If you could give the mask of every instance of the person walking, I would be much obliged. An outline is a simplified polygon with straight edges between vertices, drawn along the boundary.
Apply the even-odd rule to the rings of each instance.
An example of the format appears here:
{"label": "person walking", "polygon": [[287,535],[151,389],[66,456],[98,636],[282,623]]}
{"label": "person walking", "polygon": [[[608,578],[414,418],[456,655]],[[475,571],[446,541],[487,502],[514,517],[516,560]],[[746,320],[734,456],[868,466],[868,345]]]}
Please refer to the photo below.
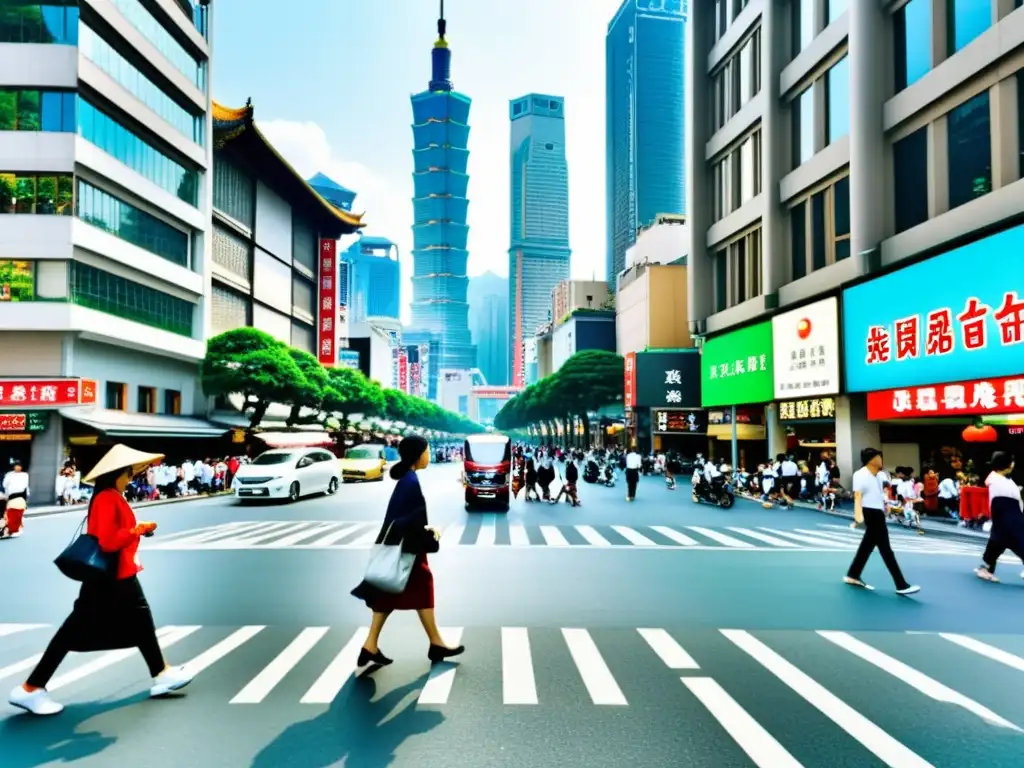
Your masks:
{"label": "person walking", "polygon": [[3,492],[6,499],[5,511],[0,526],[0,538],[14,538],[22,535],[23,519],[27,506],[27,501],[29,494],[29,476],[20,461],[14,460],[11,471],[4,476],[2,483]]}
{"label": "person walking", "polygon": [[1024,561],[1024,505],[1020,489],[1011,478],[1015,465],[1015,457],[1008,452],[996,451],[989,462],[991,471],[986,480],[992,524],[988,543],[982,557],[983,564],[974,571],[979,578],[992,582],[1000,582],[995,573],[997,562],[1007,548]]}
{"label": "person walking", "polygon": [[394,594],[382,591],[364,580],[350,594],[365,602],[372,612],[369,633],[358,657],[357,666],[361,668],[371,664],[377,667],[389,665],[393,661],[380,650],[379,637],[387,619],[395,610],[415,610],[429,641],[428,659],[434,663],[462,654],[465,646],[450,647],[443,640],[436,624],[433,576],[426,555],[439,550],[439,533],[429,526],[426,503],[417,474],[430,464],[430,451],[428,442],[420,436],[412,435],[402,439],[398,449],[400,460],[390,469],[390,475],[397,483],[390,499],[377,542],[383,544],[401,544],[403,552],[416,555],[411,574],[403,592]]}
{"label": "person walking", "polygon": [[635,499],[637,487],[639,481],[642,464],[642,458],[633,444],[627,454],[625,460],[625,468],[627,488],[626,500],[631,502]]}
{"label": "person walking", "polygon": [[920,587],[906,582],[891,547],[886,520],[887,503],[879,474],[882,467],[882,452],[873,448],[866,448],[861,451],[861,468],[854,473],[852,488],[854,495],[854,522],[865,527],[864,535],[844,580],[846,584],[872,590],[873,588],[862,580],[862,573],[872,552],[877,548],[894,581],[897,593],[901,595],[909,595],[920,591]]}
{"label": "person walking", "polygon": [[149,696],[158,697],[182,689],[192,682],[192,676],[185,667],[171,667],[166,662],[159,644],[151,611],[138,578],[142,567],[138,552],[141,537],[151,535],[158,525],[152,522],[138,522],[123,495],[133,477],[164,457],[159,454],[148,454],[116,444],[84,479],[95,486],[86,519],[86,533],[96,538],[102,551],[110,555],[111,571],[109,577],[83,583],[72,611],[53,637],[39,662],[26,681],[11,691],[8,703],[35,715],[57,715],[64,707],[52,699],[45,688],[68,652],[89,652],[136,648],[140,650],[153,680]]}

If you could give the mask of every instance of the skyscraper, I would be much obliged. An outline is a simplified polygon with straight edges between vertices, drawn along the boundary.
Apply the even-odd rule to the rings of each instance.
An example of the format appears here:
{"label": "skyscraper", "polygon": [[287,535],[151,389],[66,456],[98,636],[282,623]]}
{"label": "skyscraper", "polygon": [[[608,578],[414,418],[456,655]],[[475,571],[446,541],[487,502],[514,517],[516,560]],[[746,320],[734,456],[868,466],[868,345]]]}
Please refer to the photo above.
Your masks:
{"label": "skyscraper", "polygon": [[307,180],[308,184],[319,194],[330,203],[343,211],[350,212],[357,193],[342,186],[319,171],[315,176]]}
{"label": "skyscraper", "polygon": [[362,236],[340,255],[340,261],[347,265],[348,293],[348,307],[350,322],[363,322],[368,317],[386,317],[396,319],[400,318],[400,300],[401,280],[397,246],[385,237]]}
{"label": "skyscraper", "polygon": [[508,385],[510,368],[509,345],[509,280],[489,271],[470,279],[468,295],[471,336],[477,351],[477,365],[489,386]]}
{"label": "skyscraper", "polygon": [[467,273],[468,148],[470,97],[454,92],[450,74],[451,51],[445,38],[446,27],[442,0],[437,39],[432,50],[432,77],[427,90],[411,97],[414,120],[414,197],[413,254],[414,258],[412,324],[415,328],[436,334],[439,339],[439,359],[435,361],[438,369],[469,369],[475,366],[476,352],[472,345],[468,326]]}
{"label": "skyscraper", "polygon": [[611,291],[615,291],[616,275],[625,268],[625,251],[635,243],[638,229],[650,225],[658,214],[686,214],[685,181],[684,105],[686,0],[624,0],[609,26],[606,38],[606,174],[607,236],[606,277]]}
{"label": "skyscraper", "polygon": [[548,320],[551,291],[559,282],[568,278],[570,261],[569,228],[568,174],[565,147],[564,98],[538,94],[529,94],[510,102],[511,137],[510,156],[510,225],[509,274],[510,343],[513,362],[512,384],[524,384],[523,342],[534,335],[537,327]]}

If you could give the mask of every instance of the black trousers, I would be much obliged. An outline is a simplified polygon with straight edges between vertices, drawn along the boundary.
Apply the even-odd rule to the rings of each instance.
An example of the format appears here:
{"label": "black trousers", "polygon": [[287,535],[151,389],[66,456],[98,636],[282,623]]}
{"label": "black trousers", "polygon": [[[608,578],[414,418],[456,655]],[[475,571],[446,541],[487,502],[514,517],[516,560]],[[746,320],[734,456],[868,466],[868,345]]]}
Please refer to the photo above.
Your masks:
{"label": "black trousers", "polygon": [[640,474],[638,469],[626,469],[627,495],[631,498],[635,497]]}
{"label": "black trousers", "polygon": [[1024,561],[1024,517],[1018,511],[994,510],[992,517],[992,526],[989,540],[982,558],[990,573],[994,573],[998,560],[1008,549]]}
{"label": "black trousers", "polygon": [[863,508],[865,530],[862,540],[852,562],[847,574],[849,578],[860,580],[864,568],[873,551],[877,548],[892,577],[897,589],[902,589],[909,586],[901,571],[890,543],[885,513],[879,509]]}

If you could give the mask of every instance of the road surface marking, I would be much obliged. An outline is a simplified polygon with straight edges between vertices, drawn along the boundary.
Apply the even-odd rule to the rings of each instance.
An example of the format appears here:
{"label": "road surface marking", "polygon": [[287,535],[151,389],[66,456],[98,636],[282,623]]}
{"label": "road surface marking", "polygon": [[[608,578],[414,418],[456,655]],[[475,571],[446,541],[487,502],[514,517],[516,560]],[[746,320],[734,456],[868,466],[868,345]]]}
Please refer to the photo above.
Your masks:
{"label": "road surface marking", "polygon": [[227,548],[245,548],[259,541],[279,535],[292,526],[294,522],[274,522],[263,526],[261,530],[255,530],[247,532],[240,536],[233,536],[227,540],[217,542],[218,545]]}
{"label": "road surface marking", "polygon": [[712,540],[731,548],[740,548],[744,549],[754,547],[751,543],[744,541],[735,538],[708,528],[692,526],[687,526],[688,529],[704,536]]}
{"label": "road surface marking", "polygon": [[46,628],[49,625],[43,624],[0,624],[0,637],[3,637],[30,630]]}
{"label": "road surface marking", "polygon": [[799,546],[792,542],[747,528],[741,527],[729,527],[728,530],[771,545],[776,547],[787,548],[793,548]]}
{"label": "road surface marking", "polygon": [[350,543],[354,545],[374,545],[380,533],[379,527],[375,524],[371,524],[369,530],[368,530]]}
{"label": "road surface marking", "polygon": [[497,527],[497,520],[496,515],[488,514],[481,517],[481,523],[476,544],[479,546],[494,546],[496,541]]}
{"label": "road surface marking", "polygon": [[159,545],[172,542],[176,545],[182,543],[195,544],[226,536],[243,533],[247,530],[253,530],[267,524],[258,522],[244,521],[188,530],[176,532],[160,536],[154,544]]}
{"label": "road surface marking", "polygon": [[511,546],[530,546],[530,542],[528,536],[525,526],[521,524],[510,524],[509,528],[510,536],[510,542]]}
{"label": "road surface marking", "polygon": [[310,543],[305,546],[314,547],[326,547],[336,543],[359,530],[366,524],[364,523],[357,523],[359,524],[343,525],[341,528]]}
{"label": "road surface marking", "polygon": [[837,550],[843,550],[856,549],[858,544],[851,542],[847,543],[825,538],[821,536],[807,536],[795,534],[791,532],[765,527],[760,527],[758,529],[774,535],[799,542],[805,544]]}
{"label": "road surface marking", "polygon": [[810,704],[831,720],[891,768],[935,768],[933,766],[784,658],[748,632],[741,630],[720,630],[722,634]]}
{"label": "road surface marking", "polygon": [[1015,655],[967,636],[949,633],[939,633],[941,638],[988,658],[1020,671],[1024,672],[1024,658]]}
{"label": "road surface marking", "polygon": [[[945,553],[954,551],[958,552],[963,551],[942,541],[921,539],[914,536],[910,536],[897,533],[892,533],[890,537],[891,546],[901,551],[909,551],[917,553]],[[837,541],[859,546],[862,536],[849,529],[846,533],[836,532],[825,532],[803,529],[794,529],[796,533],[828,538]]]}
{"label": "road surface marking", "polygon": [[550,546],[563,547],[572,546],[556,526],[542,525],[540,531],[544,539],[546,544]]}
{"label": "road surface marking", "polygon": [[991,724],[1016,731],[1022,731],[1019,727],[1001,717],[983,705],[946,686],[921,672],[859,640],[846,632],[832,631],[818,631],[820,636],[902,681],[927,696],[937,701],[958,706]]}
{"label": "road surface marking", "polygon": [[562,629],[563,636],[584,684],[592,700],[595,705],[627,706],[627,701],[600,653],[591,636],[586,629]]}
{"label": "road surface marking", "polygon": [[655,542],[649,538],[644,536],[628,526],[614,525],[610,527],[617,533],[632,544],[638,546],[657,546]]}
{"label": "road surface marking", "polygon": [[262,625],[243,626],[223,640],[189,661],[184,665],[191,674],[197,675],[245,643],[266,627]]}
{"label": "road surface marking", "polygon": [[665,526],[651,526],[652,530],[681,545],[686,546],[697,546],[700,542],[672,528]]}
{"label": "road surface marking", "polygon": [[[447,703],[453,686],[458,663],[452,660],[433,664],[428,678],[421,692],[417,703],[421,705],[443,705]],[[458,646],[461,642],[463,628],[440,628],[440,635],[452,646]]]}
{"label": "road surface marking", "polygon": [[444,527],[441,533],[441,537],[442,543],[447,542],[451,545],[459,545],[464,531],[464,525],[456,524],[451,524]]}
{"label": "road surface marking", "polygon": [[503,704],[508,705],[537,705],[538,699],[528,629],[523,627],[501,627],[502,648]]}
{"label": "road surface marking", "polygon": [[682,682],[759,768],[803,768],[801,764],[715,681],[709,678],[698,678],[682,677]]}
{"label": "road surface marking", "polygon": [[[90,675],[114,665],[134,656],[138,651],[134,648],[109,652],[99,657],[78,666],[64,674],[52,679],[46,687],[48,691],[53,691],[79,681]],[[186,637],[199,630],[200,626],[188,627],[164,627],[157,631],[157,635],[161,649],[167,649]]]}
{"label": "road surface marking", "polygon": [[329,627],[310,627],[304,629],[277,657],[254,678],[229,702],[232,704],[257,704],[262,702],[284,678],[328,632]]}
{"label": "road surface marking", "polygon": [[369,627],[361,627],[354,634],[348,642],[300,700],[301,704],[315,704],[328,705],[332,703],[356,669],[359,653],[369,633]]}
{"label": "road surface marking", "polygon": [[297,532],[292,534],[265,544],[255,545],[254,548],[278,548],[287,547],[296,544],[301,541],[323,534],[335,527],[336,523],[319,523],[302,529]]}
{"label": "road surface marking", "polygon": [[609,547],[613,545],[594,528],[589,525],[576,525],[575,528],[580,534],[590,545],[602,547]]}
{"label": "road surface marking", "polygon": [[636,630],[668,668],[675,670],[700,670],[699,665],[665,629],[641,628]]}

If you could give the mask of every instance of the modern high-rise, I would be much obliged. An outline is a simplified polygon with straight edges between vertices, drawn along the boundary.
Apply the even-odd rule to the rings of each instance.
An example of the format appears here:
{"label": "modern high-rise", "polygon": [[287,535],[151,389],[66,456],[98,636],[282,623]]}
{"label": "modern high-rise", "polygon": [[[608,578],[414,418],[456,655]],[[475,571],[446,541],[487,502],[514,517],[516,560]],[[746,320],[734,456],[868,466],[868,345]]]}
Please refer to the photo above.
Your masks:
{"label": "modern high-rise", "polygon": [[349,322],[356,323],[363,322],[369,317],[384,317],[396,319],[400,318],[400,301],[401,281],[398,248],[393,242],[382,237],[362,236],[340,254],[340,260],[346,264],[347,287]]}
{"label": "modern high-rise", "polygon": [[345,212],[351,212],[357,193],[337,183],[322,173],[318,173],[306,181],[316,192],[333,205]]}
{"label": "modern high-rise", "polygon": [[509,280],[489,271],[471,278],[469,287],[470,325],[473,342],[477,350],[477,365],[488,385],[499,386],[508,384],[510,368],[509,343]]}
{"label": "modern high-rise", "polygon": [[412,96],[414,151],[413,294],[411,308],[412,326],[435,335],[439,341],[439,359],[433,360],[436,369],[468,370],[475,366],[476,353],[471,342],[468,320],[467,288],[468,236],[467,214],[469,114],[472,99],[455,91],[450,77],[451,51],[445,38],[446,22],[443,16],[438,21],[438,38],[432,50],[432,75],[427,90]]}
{"label": "modern high-rise", "polygon": [[686,214],[684,99],[686,0],[624,0],[608,27],[606,38],[606,220],[607,234],[606,279],[613,292],[618,274],[625,268],[625,251],[634,244],[639,230],[653,223],[659,214]]}
{"label": "modern high-rise", "polygon": [[562,97],[539,94],[530,94],[510,101],[510,167],[509,336],[512,358],[512,384],[524,385],[524,342],[535,334],[537,327],[549,321],[551,293],[556,284],[569,277],[570,267],[568,170],[566,156],[564,101]]}

